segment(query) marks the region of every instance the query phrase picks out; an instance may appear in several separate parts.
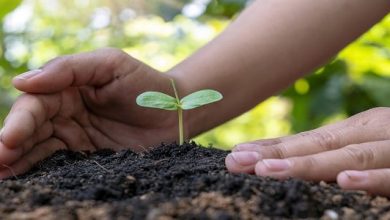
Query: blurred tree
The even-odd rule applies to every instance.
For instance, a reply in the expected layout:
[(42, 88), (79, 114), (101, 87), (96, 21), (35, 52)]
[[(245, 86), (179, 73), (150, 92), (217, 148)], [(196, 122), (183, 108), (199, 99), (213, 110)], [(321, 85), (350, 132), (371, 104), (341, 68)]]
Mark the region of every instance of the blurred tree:
[[(3, 118), (6, 114), (9, 108), (12, 104), (12, 99), (8, 92), (9, 88), (6, 77), (6, 73), (10, 71), (15, 71), (15, 69), (23, 69), (23, 66), (13, 66), (11, 62), (5, 58), (6, 44), (6, 35), (2, 29), (0, 29), (0, 95), (0, 118)], [(5, 0), (0, 0), (0, 26), (3, 26), (3, 20), (5, 16), (19, 6), (22, 0), (9, 1)]]
[(205, 15), (212, 16), (216, 16), (228, 18), (232, 18), (233, 17), (246, 6), (249, 2), (248, 0), (212, 0), (207, 4), (207, 8), (205, 12)]

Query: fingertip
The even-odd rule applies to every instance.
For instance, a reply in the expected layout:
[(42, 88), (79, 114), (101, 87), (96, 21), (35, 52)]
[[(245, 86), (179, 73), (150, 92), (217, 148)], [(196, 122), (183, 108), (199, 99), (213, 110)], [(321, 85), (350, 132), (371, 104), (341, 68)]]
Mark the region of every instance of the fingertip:
[(267, 176), (267, 169), (262, 161), (259, 161), (255, 166), (255, 174), (258, 176)]
[(7, 128), (7, 133), (5, 127), (3, 127), (0, 131), (0, 144), (4, 144), (3, 145), (8, 147), (9, 142), (6, 140), (8, 140), (7, 136), (8, 138), (8, 130)]
[(1, 144), (6, 145), (5, 140), (4, 142), (4, 138), (5, 134), (4, 136), (5, 131), (5, 127), (2, 127), (0, 131), (0, 146)]
[[(14, 150), (8, 150), (5, 152), (2, 151), (2, 147), (0, 144), (0, 179), (8, 178), (8, 177), (22, 174), (30, 170), (35, 164), (51, 155), (58, 150), (62, 149), (66, 149), (66, 145), (58, 139), (54, 138), (51, 138), (39, 144), (34, 148), (27, 153), (22, 156), (23, 151), (19, 148)], [(1, 160), (4, 153), (8, 153), (11, 152), (15, 153), (9, 156), (13, 156), (13, 161), (5, 162)]]
[(42, 69), (34, 69), (16, 76), (12, 79), (19, 80), (23, 80), (25, 81), (31, 79), (36, 76), (42, 72)]
[(233, 161), (237, 164), (241, 165), (242, 166), (254, 166), (258, 161), (262, 159), (261, 155), (259, 153), (252, 151), (241, 151), (237, 152), (233, 152), (229, 154), (232, 160)]
[(27, 88), (32, 79), (33, 79), (42, 73), (42, 69), (34, 69), (36, 70), (31, 70), (29, 71), (16, 76), (12, 79), (12, 83), (15, 87), (16, 88), (23, 91)]
[(228, 154), (225, 159), (225, 165), (229, 172), (236, 173), (237, 171), (235, 162), (231, 155), (232, 154)]
[(2, 136), (4, 129), (4, 127), (0, 129), (0, 142), (2, 142)]
[(72, 84), (73, 80), (73, 76), (70, 71), (68, 65), (67, 67), (64, 63), (60, 61), (64, 59), (57, 59), (56, 62), (46, 64), (44, 69), (39, 69), (30, 71), (17, 76), (12, 79), (12, 82), (15, 88), (21, 91), (29, 93), (54, 93), (62, 90), (66, 88)]
[(3, 144), (4, 143), (0, 142), (0, 165), (7, 164), (11, 164), (20, 157), (22, 156), (23, 150), (24, 149), (19, 148), (11, 149)]
[(226, 168), (227, 168), (229, 172), (236, 173), (254, 173), (254, 164), (252, 165), (248, 165), (244, 166), (237, 162), (237, 161), (231, 153), (226, 156), (225, 161)]
[(369, 181), (369, 176), (368, 172), (364, 171), (348, 170), (341, 172), (337, 175), (337, 182), (340, 187), (344, 189), (352, 189), (350, 190), (361, 189), (366, 188)]
[(3, 127), (3, 131), (1, 137), (1, 141), (4, 145), (10, 149), (15, 148), (22, 142), (32, 135), (34, 134), (34, 128), (36, 127), (35, 122), (36, 120), (29, 111), (21, 110), (13, 113), (9, 115), (6, 125)]
[(346, 172), (345, 171), (338, 173), (336, 180), (337, 178), (337, 182), (340, 187), (344, 189), (348, 188), (348, 185), (349, 187), (351, 181), (350, 181), (348, 176)]

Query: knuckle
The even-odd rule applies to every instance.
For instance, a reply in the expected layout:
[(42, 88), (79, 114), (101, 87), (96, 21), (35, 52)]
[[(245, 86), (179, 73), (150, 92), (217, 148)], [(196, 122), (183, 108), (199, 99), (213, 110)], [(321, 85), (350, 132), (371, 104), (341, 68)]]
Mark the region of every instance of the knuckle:
[(273, 147), (270, 148), (272, 152), (272, 154), (278, 158), (282, 159), (287, 158), (288, 153), (287, 151), (287, 147), (282, 143), (278, 144), (277, 146)]
[[(121, 66), (126, 65), (137, 66), (139, 63), (136, 59), (132, 58), (129, 54), (119, 49), (113, 48), (104, 48), (97, 51), (99, 53), (104, 54), (104, 59), (102, 63), (102, 67), (105, 71), (114, 73), (114, 74), (119, 71), (122, 71)], [(123, 73), (118, 73), (121, 74)]]
[[(49, 108), (47, 104), (41, 99), (36, 95), (26, 94), (22, 94), (22, 95), (18, 97), (15, 105), (13, 111), (21, 111), (27, 114), (33, 118), (35, 122), (38, 122), (44, 119), (41, 118), (43, 117), (41, 113), (43, 112), (47, 112)], [(37, 127), (40, 124), (36, 123)]]
[(323, 130), (319, 131), (314, 130), (310, 131), (304, 132), (297, 134), (300, 136), (304, 138), (310, 138), (311, 142), (325, 151), (333, 150), (338, 144), (339, 139), (336, 133), (328, 131), (329, 130)]
[(282, 143), (282, 138), (274, 138), (270, 139), (258, 140), (251, 142), (249, 142), (249, 143), (260, 146), (268, 146), (280, 144)]
[(354, 165), (358, 167), (360, 169), (367, 169), (373, 167), (373, 163), (375, 162), (375, 152), (370, 148), (366, 148), (368, 147), (362, 148), (361, 146), (357, 145), (350, 145), (346, 147), (345, 146), (344, 150), (348, 157), (355, 163)]
[(38, 116), (30, 111), (26, 110), (20, 110), (23, 112), (27, 115), (28, 119), (32, 121), (34, 126), (34, 130), (35, 129), (39, 128), (39, 122), (40, 120)]
[(107, 59), (107, 64), (113, 63), (120, 62), (125, 59), (125, 60), (129, 58), (131, 56), (122, 50), (115, 48), (104, 48), (96, 51), (97, 53), (101, 53), (106, 55), (105, 56)]
[[(384, 169), (380, 170), (374, 171), (374, 173), (371, 178), (375, 179), (376, 180), (375, 182), (380, 184), (380, 187), (377, 188), (385, 189), (389, 190), (389, 188), (388, 186), (390, 182), (390, 169)], [(390, 194), (390, 191), (389, 192)]]

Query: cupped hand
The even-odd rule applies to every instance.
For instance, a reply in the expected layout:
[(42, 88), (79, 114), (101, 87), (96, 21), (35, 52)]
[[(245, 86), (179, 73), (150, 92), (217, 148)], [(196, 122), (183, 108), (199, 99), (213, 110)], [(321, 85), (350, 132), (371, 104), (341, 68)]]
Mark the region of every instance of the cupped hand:
[(16, 88), (24, 92), (17, 100), (6, 118), (0, 136), (0, 178), (22, 173), (28, 170), (37, 162), (47, 157), (59, 149), (82, 150), (91, 150), (106, 148), (114, 149), (129, 148), (138, 151), (145, 149), (159, 143), (176, 139), (176, 120), (174, 112), (166, 112), (138, 107), (135, 102), (136, 96), (147, 90), (154, 90), (171, 93), (170, 82), (165, 74), (162, 74), (125, 53), (116, 49), (103, 49), (92, 52), (60, 57), (49, 62), (40, 69), (31, 71), (14, 78), (13, 83)]
[(390, 146), (390, 108), (381, 107), (372, 109), (358, 114), (343, 121), (306, 132), (279, 138), (250, 142), (237, 145), (226, 158), (226, 165), (229, 171), (233, 172), (254, 173), (260, 176), (268, 176), (280, 179), (291, 177), (307, 180), (322, 181), (336, 181), (344, 189), (364, 190), (378, 195), (390, 196)]

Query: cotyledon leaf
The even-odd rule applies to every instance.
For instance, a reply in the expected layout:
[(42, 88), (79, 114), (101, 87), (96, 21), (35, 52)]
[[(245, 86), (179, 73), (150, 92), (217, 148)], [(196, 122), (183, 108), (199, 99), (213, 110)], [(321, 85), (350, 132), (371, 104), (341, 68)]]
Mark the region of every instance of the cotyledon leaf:
[(222, 99), (223, 98), (222, 94), (217, 91), (209, 89), (205, 89), (207, 90), (201, 90), (193, 93), (186, 96), (180, 100), (181, 104), (181, 108), (185, 110), (193, 109), (204, 105), (218, 101)]
[(136, 98), (136, 103), (141, 106), (146, 107), (162, 109), (167, 110), (177, 110), (177, 106), (176, 99), (173, 97), (166, 94), (159, 92), (149, 91), (141, 94)]

